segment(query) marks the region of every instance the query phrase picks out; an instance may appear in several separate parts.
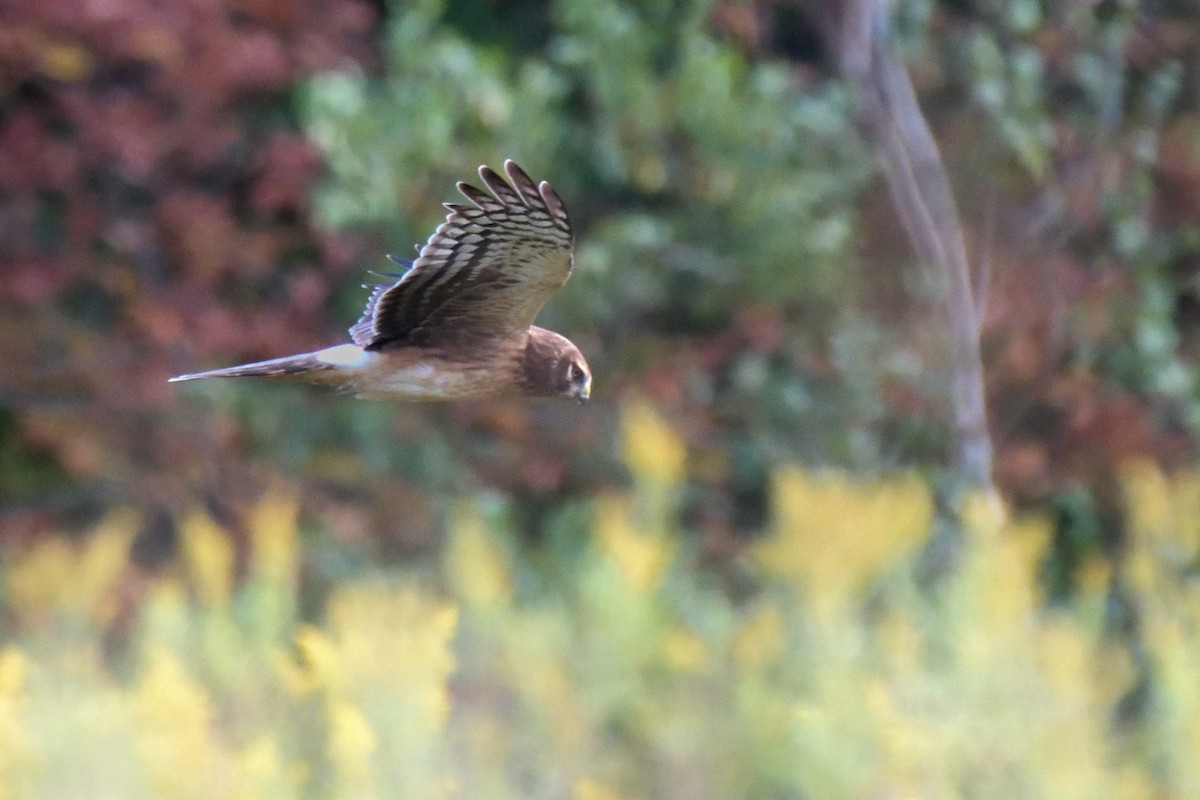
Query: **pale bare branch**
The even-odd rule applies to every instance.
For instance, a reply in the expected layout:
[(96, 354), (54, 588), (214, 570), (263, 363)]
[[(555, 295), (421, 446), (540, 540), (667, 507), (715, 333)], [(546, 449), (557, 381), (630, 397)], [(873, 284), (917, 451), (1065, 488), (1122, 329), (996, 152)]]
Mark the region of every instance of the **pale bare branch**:
[(918, 104), (909, 74), (895, 53), (889, 38), (888, 12), (891, 4), (883, 0), (849, 0), (829, 6), (834, 12), (827, 30), (843, 71), (855, 91), (862, 122), (879, 155), (896, 209), (920, 261), (933, 277), (942, 306), (948, 350), (955, 467), (972, 485), (992, 487), (992, 446), (988, 430), (979, 342), (982, 309), (979, 295), (972, 287), (971, 271), (957, 209), (939, 150)]

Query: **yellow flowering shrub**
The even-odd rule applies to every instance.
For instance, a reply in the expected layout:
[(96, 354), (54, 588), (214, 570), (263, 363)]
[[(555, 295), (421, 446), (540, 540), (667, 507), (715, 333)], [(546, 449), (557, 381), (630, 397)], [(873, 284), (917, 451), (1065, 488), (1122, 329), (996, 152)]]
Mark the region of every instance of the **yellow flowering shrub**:
[(219, 783), (222, 776), (229, 774), (227, 754), (214, 736), (215, 709), (207, 689), (187, 671), (177, 654), (157, 648), (148, 653), (141, 677), (130, 698), (133, 714), (132, 727), (135, 731), (134, 754), (147, 780), (150, 791), (156, 796), (196, 798), (211, 796), (213, 789), (197, 776), (210, 775)]
[(131, 512), (117, 511), (105, 518), (84, 542), (76, 543), (61, 539), (49, 539), (37, 547), (17, 555), (6, 566), (4, 578), (4, 595), (6, 607), (16, 613), (21, 624), (27, 627), (64, 625), (73, 626), (99, 625), (107, 621), (113, 613), (113, 593), (126, 566), (128, 550), (139, 521)]
[(816, 614), (827, 616), (847, 613), (846, 605), (861, 596), (864, 587), (890, 565), (900, 564), (929, 538), (933, 508), (927, 489), (915, 475), (862, 486), (837, 475), (813, 476), (796, 469), (782, 469), (774, 480), (774, 535), (757, 546), (758, 561), (765, 572), (791, 580), (798, 589), (807, 594)]
[(634, 520), (630, 502), (626, 498), (606, 495), (596, 499), (594, 534), (604, 552), (631, 591), (643, 593), (653, 591), (658, 585), (667, 566), (671, 563), (674, 542), (660, 532), (640, 530)]
[(20, 722), (23, 710), (27, 667), (25, 654), (10, 646), (0, 649), (0, 742), (5, 743), (0, 749), (0, 800), (7, 800), (20, 796), (23, 783), (22, 772), (27, 768), (30, 755), (30, 744)]
[[(566, 519), (561, 545), (524, 549), (495, 498), (456, 504), (440, 559), (417, 567), (362, 569), (315, 590), (306, 585), (298, 499), (282, 486), (269, 491), (248, 521), (244, 574), (236, 575), (229, 533), (199, 510), (181, 516), (178, 566), (157, 576), (133, 575), (124, 558), (139, 520), (121, 511), (103, 519), (84, 540), (49, 539), (0, 562), (0, 798), (344, 798), (650, 800), (657, 798), (1200, 798), (1200, 523), (1200, 476), (1131, 463), (1122, 475), (1126, 539), (1113, 557), (1087, 552), (1072, 566), (1072, 594), (1052, 599), (1042, 586), (1055, 532), (1044, 519), (1012, 515), (991, 495), (965, 499), (953, 567), (928, 580), (918, 566), (935, 524), (930, 492), (912, 475), (866, 481), (787, 468), (775, 474), (770, 528), (736, 566), (750, 580), (734, 595), (700, 567), (675, 512), (688, 461), (687, 447), (649, 405), (631, 406), (621, 442), (633, 481), (631, 492), (603, 494)], [(131, 584), (141, 593), (133, 621), (118, 616), (114, 597)]]
[(656, 410), (644, 401), (639, 400), (631, 403), (624, 412), (622, 430), (622, 447), (625, 460), (631, 471), (640, 478), (645, 486), (663, 485), (675, 486), (682, 480), (686, 466), (687, 454), (684, 444)]

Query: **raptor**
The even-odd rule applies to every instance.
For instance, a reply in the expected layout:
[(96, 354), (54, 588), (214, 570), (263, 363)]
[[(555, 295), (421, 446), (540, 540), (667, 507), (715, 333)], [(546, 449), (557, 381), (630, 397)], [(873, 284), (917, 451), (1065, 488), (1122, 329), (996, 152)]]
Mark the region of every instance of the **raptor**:
[(510, 159), (503, 164), (506, 178), (484, 165), (478, 171), (486, 191), (461, 181), (457, 188), (467, 202), (446, 204), (449, 214), (423, 246), (407, 271), (373, 290), (362, 317), (350, 329), (350, 342), (311, 352), (171, 378), (171, 382), (228, 377), (283, 377), (337, 387), (368, 399), (443, 400), (511, 396), (571, 398), (583, 403), (591, 394), (591, 372), (580, 350), (564, 336), (532, 324), (546, 301), (565, 284), (573, 268), (571, 224), (563, 201), (547, 182), (536, 183)]

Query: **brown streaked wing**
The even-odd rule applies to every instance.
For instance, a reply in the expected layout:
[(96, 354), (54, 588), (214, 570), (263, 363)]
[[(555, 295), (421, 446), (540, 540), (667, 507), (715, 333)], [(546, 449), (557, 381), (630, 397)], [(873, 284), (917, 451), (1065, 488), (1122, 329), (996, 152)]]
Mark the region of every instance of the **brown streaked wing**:
[(512, 161), (504, 162), (508, 181), (484, 165), (478, 171), (488, 192), (462, 182), (457, 187), (469, 203), (446, 203), (449, 214), (422, 248), (411, 269), (392, 286), (376, 288), (362, 317), (350, 330), (354, 343), (369, 350), (379, 350), (391, 343), (431, 344), (463, 337), (510, 335), (526, 330), (548, 298), (565, 284), (572, 268), (570, 223), (564, 204), (548, 182), (537, 185)]

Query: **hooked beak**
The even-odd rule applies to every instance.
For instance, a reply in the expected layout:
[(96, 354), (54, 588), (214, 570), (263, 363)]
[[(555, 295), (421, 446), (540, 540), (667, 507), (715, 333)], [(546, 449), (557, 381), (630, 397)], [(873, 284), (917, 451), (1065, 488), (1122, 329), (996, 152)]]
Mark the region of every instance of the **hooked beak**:
[(589, 399), (591, 391), (592, 379), (589, 374), (586, 379), (579, 389), (577, 394), (578, 402), (582, 405)]

